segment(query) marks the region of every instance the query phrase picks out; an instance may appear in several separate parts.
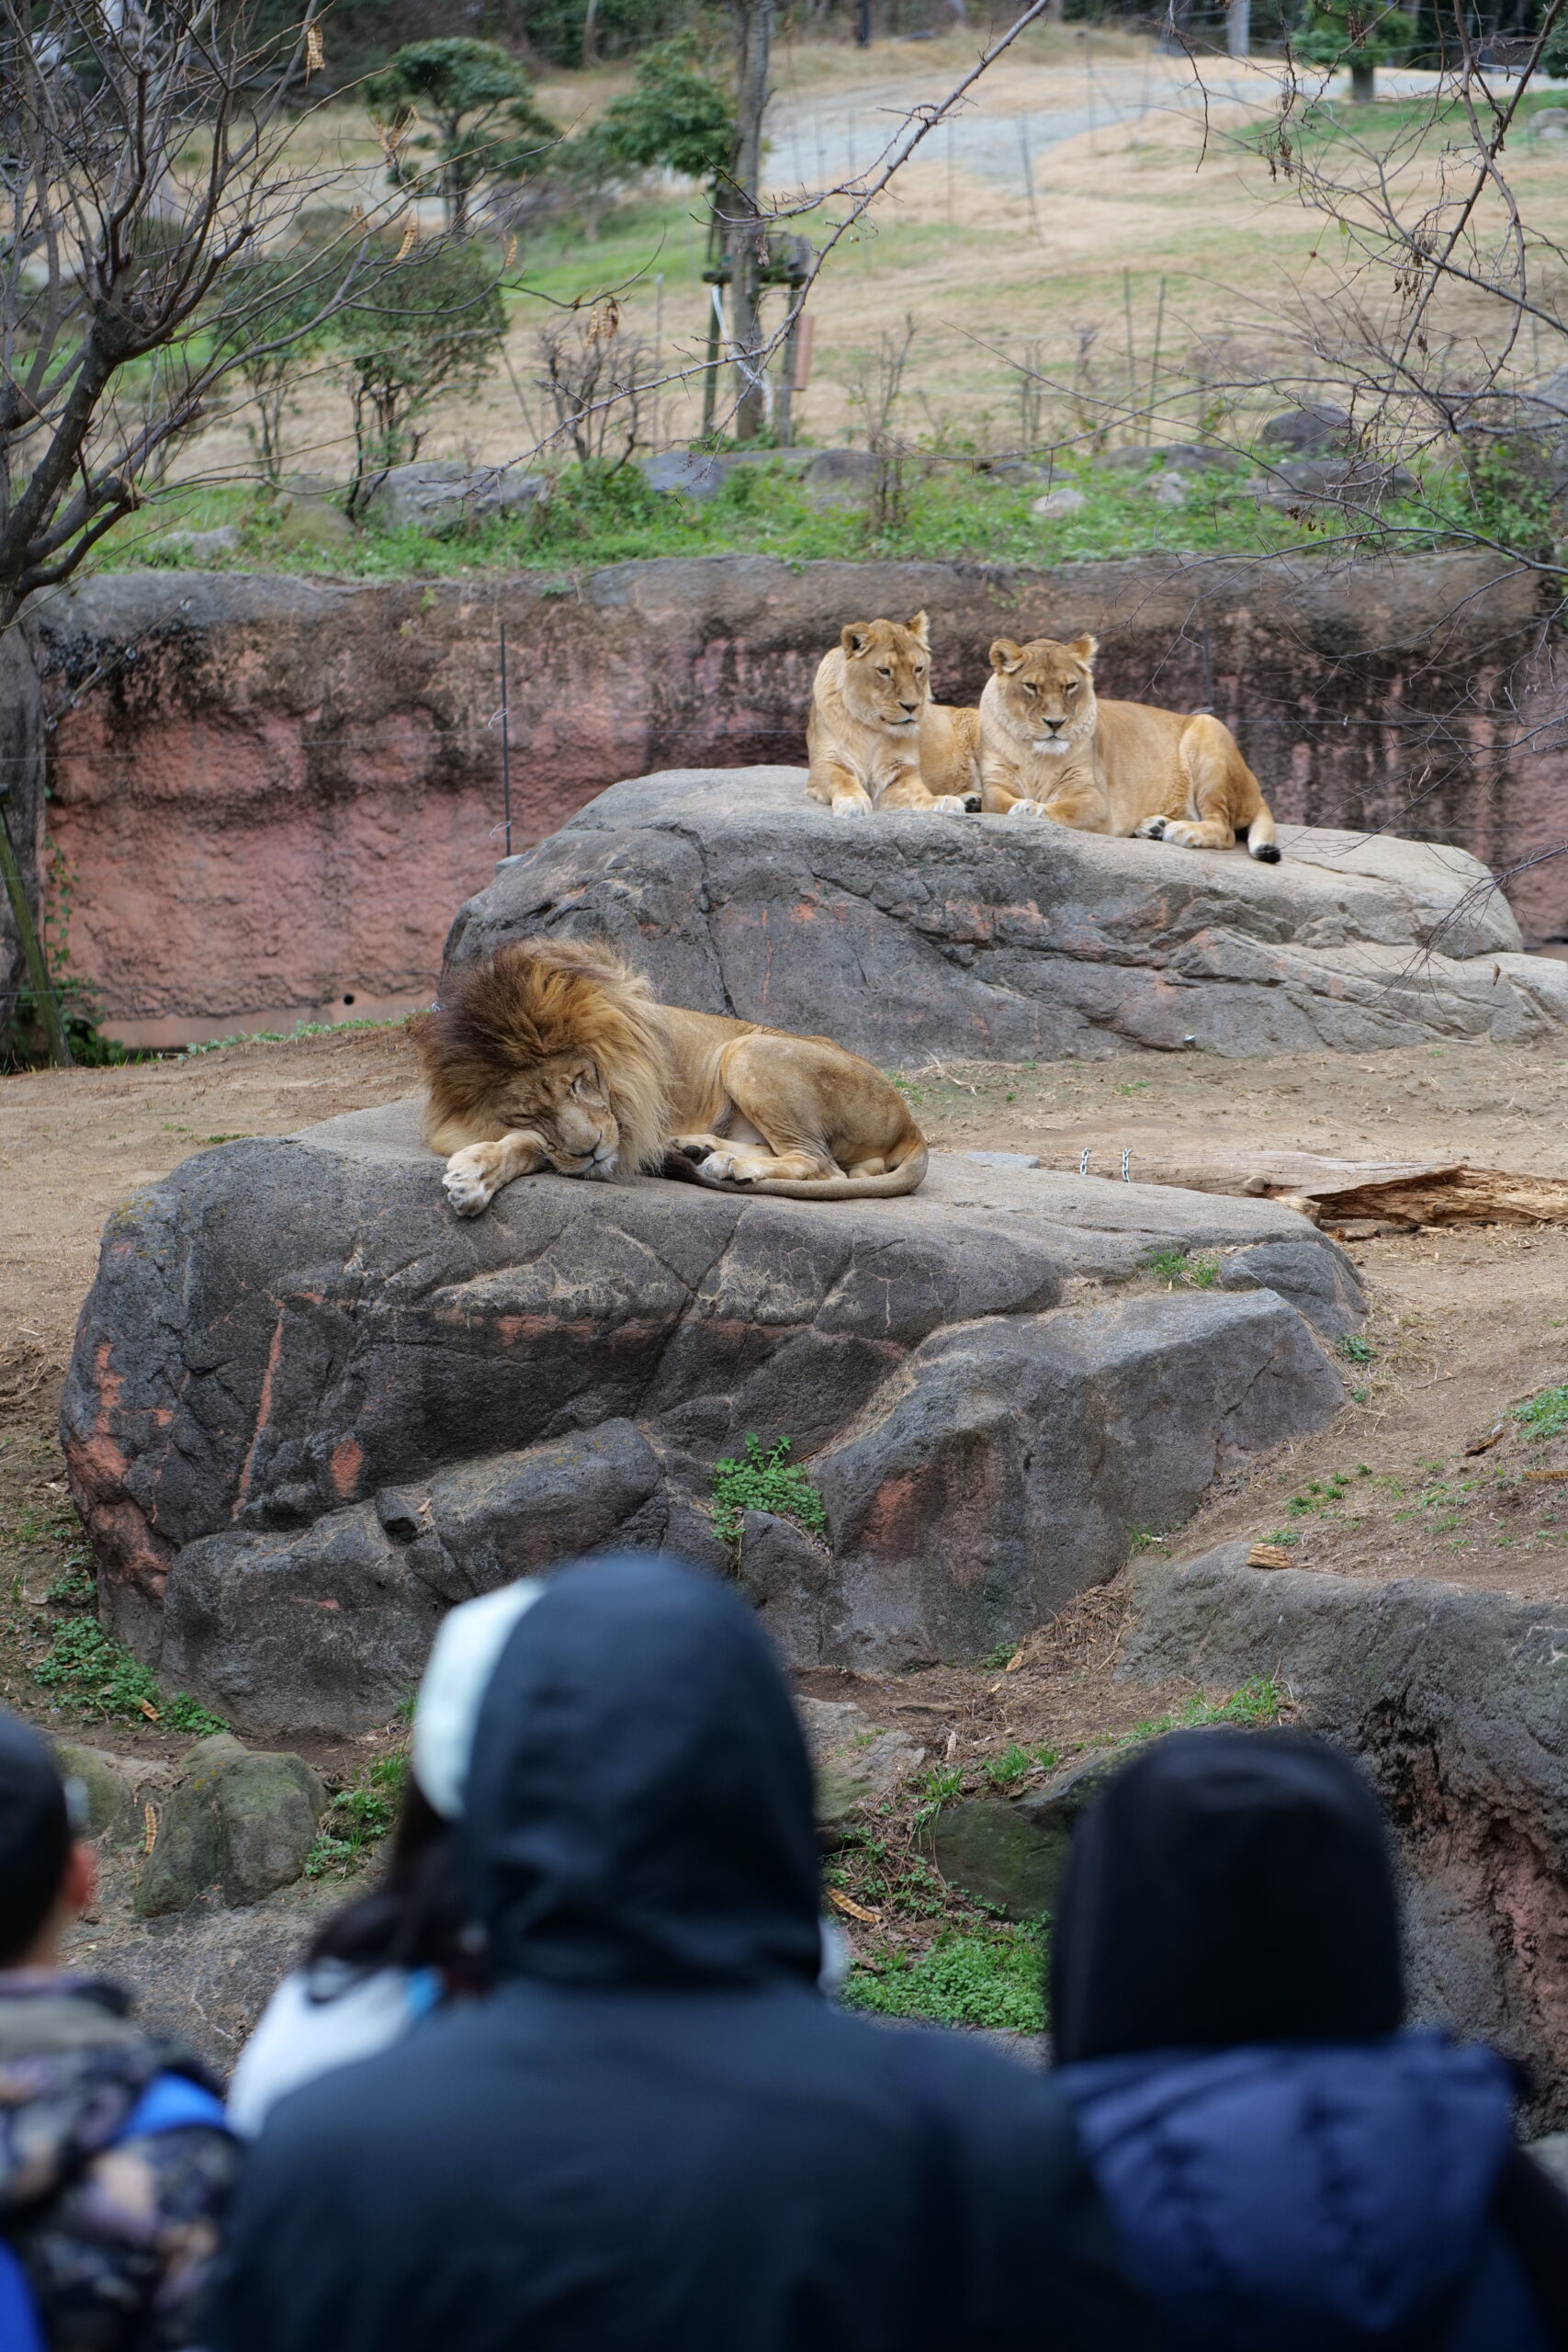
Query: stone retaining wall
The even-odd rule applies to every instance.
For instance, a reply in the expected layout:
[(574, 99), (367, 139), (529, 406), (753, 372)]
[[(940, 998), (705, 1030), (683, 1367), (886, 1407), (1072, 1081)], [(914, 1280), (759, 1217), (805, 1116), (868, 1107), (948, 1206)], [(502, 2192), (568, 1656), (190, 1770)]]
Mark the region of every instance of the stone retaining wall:
[[(1210, 701), (1239, 734), (1283, 819), (1452, 841), (1498, 867), (1550, 846), (1564, 796), (1555, 722), (1508, 758), (1520, 726), (1554, 709), (1531, 580), (1472, 556), (1450, 556), (1341, 571), (1324, 559), (1273, 563), (1170, 558), (1066, 567), (1054, 573), (942, 563), (794, 564), (759, 557), (636, 562), (588, 574), (364, 583), (161, 571), (103, 576), (46, 602), (36, 626), (51, 718), (51, 837), (73, 876), (73, 967), (98, 988), (110, 1033), (144, 1044), (401, 1010), (429, 998), (451, 909), (487, 881), (502, 846), (496, 640), (504, 616), (513, 650), (513, 847), (539, 841), (609, 783), (660, 767), (796, 762), (815, 662), (846, 619), (925, 607), (931, 616), (939, 694), (973, 700), (993, 635), (1096, 630), (1107, 691), (1189, 707)], [(1534, 936), (1568, 935), (1568, 860), (1522, 877), (1514, 902)]]

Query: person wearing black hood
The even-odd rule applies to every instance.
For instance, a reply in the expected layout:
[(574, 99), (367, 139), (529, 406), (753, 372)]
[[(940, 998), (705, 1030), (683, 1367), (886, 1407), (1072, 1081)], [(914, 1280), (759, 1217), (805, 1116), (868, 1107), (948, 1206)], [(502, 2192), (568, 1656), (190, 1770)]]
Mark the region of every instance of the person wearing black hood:
[(1489, 2050), (1405, 2028), (1397, 1896), (1382, 1820), (1373, 1792), (1349, 1759), (1302, 1733), (1218, 1729), (1171, 1735), (1125, 1767), (1079, 1822), (1059, 1905), (1050, 1972), (1057, 2073), (1120, 2240), (1128, 2275), (1157, 2313), (1165, 2352), (1542, 2352), (1568, 2343), (1568, 2200), (1516, 2145), (1514, 2072)]
[(566, 1568), (509, 1627), (468, 1739), (455, 1741), (451, 1706), (414, 1758), (428, 1794), (454, 1818), (471, 1912), (487, 1937), (491, 1992), (430, 2018), (397, 2046), (282, 2098), (253, 2150), (209, 2333), (218, 2352), (953, 2352), (1142, 2344), (1142, 2309), (1123, 2284), (1061, 2102), (1043, 2078), (959, 2036), (882, 2028), (838, 2010), (819, 1994), (818, 1876), (808, 1759), (782, 1672), (750, 1609), (710, 1575), (646, 1554)]

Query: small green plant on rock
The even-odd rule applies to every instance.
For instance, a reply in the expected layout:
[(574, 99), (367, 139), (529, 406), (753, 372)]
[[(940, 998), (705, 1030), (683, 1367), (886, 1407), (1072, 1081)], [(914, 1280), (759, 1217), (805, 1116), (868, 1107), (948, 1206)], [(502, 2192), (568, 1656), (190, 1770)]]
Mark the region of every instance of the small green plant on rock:
[(1193, 1254), (1179, 1246), (1171, 1246), (1151, 1253), (1145, 1262), (1146, 1271), (1171, 1287), (1182, 1286), (1203, 1290), (1214, 1287), (1219, 1276), (1219, 1261), (1212, 1253)]
[(1337, 1352), (1345, 1360), (1359, 1363), (1365, 1363), (1375, 1360), (1376, 1350), (1365, 1338), (1353, 1334), (1342, 1334), (1336, 1343)]
[(822, 1498), (803, 1469), (790, 1464), (791, 1440), (782, 1436), (765, 1455), (756, 1434), (749, 1431), (741, 1458), (720, 1458), (713, 1466), (709, 1515), (720, 1540), (735, 1547), (739, 1544), (742, 1518), (747, 1510), (758, 1510), (790, 1519), (811, 1533), (821, 1533), (827, 1529), (827, 1516)]

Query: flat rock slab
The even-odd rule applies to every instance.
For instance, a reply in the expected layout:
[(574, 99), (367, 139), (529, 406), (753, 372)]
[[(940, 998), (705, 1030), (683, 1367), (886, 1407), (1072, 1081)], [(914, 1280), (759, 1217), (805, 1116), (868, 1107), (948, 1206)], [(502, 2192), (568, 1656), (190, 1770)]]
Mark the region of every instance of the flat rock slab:
[(1568, 966), (1523, 954), (1516, 920), (1487, 870), (1462, 850), (1285, 825), (1280, 865), (1150, 842), (1100, 839), (1049, 823), (986, 817), (841, 819), (807, 801), (799, 768), (675, 770), (614, 786), (507, 870), (461, 910), (447, 944), (448, 962), (461, 965), (509, 940), (538, 933), (605, 934), (631, 951), (668, 1002), (835, 1036), (882, 1064), (918, 1064), (937, 1057), (1010, 1059), (1101, 1057), (1129, 1046), (1248, 1056), (1325, 1046), (1357, 1051), (1448, 1036), (1527, 1039), (1568, 1023)]
[[(746, 1199), (652, 1179), (614, 1187), (545, 1176), (513, 1185), (480, 1220), (454, 1219), (409, 1102), (205, 1153), (128, 1201), (110, 1221), (78, 1337), (62, 1422), (73, 1486), (101, 1562), (107, 1619), (141, 1652), (246, 1731), (362, 1727), (385, 1720), (413, 1685), (444, 1608), (508, 1578), (605, 1544), (667, 1545), (734, 1574), (706, 1513), (715, 1458), (787, 1435), (827, 1504), (826, 1540), (762, 1511), (746, 1514), (738, 1570), (792, 1662), (882, 1666), (981, 1653), (1030, 1629), (1125, 1560), (1134, 1531), (1179, 1525), (1223, 1466), (1323, 1422), (1340, 1403), (1340, 1380), (1295, 1305), (1332, 1292), (1358, 1312), (1353, 1275), (1336, 1247), (1280, 1204), (992, 1168), (942, 1155), (915, 1198), (836, 1204)], [(1159, 1248), (1203, 1248), (1239, 1287), (1062, 1300), (1070, 1275), (1124, 1282)]]
[(1122, 1644), (1121, 1670), (1137, 1680), (1191, 1679), (1232, 1688), (1252, 1676), (1275, 1676), (1296, 1701), (1302, 1722), (1358, 1751), (1382, 1792), (1406, 1867), (1408, 1961), (1416, 2008), (1520, 2057), (1533, 2073), (1532, 2128), (1544, 2131), (1568, 2119), (1568, 1608), (1413, 1579), (1377, 1583), (1295, 1570), (1260, 1572), (1245, 1567), (1246, 1544), (1230, 1544), (1188, 1564), (1143, 1566), (1134, 1579), (1134, 1623)]

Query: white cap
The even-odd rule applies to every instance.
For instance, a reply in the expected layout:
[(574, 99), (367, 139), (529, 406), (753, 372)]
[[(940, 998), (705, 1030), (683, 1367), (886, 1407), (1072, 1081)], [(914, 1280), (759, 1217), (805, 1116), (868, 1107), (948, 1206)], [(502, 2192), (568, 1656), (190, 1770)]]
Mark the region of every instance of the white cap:
[(452, 1609), (440, 1625), (421, 1686), (412, 1732), (412, 1768), (415, 1781), (435, 1812), (449, 1821), (462, 1815), (476, 1725), (485, 1692), (514, 1625), (547, 1589), (542, 1578), (524, 1578)]

